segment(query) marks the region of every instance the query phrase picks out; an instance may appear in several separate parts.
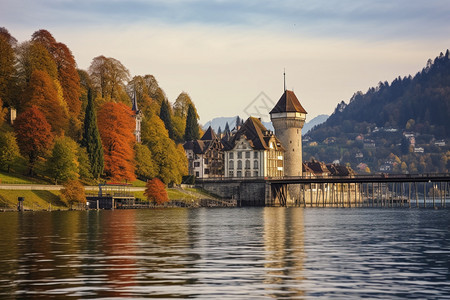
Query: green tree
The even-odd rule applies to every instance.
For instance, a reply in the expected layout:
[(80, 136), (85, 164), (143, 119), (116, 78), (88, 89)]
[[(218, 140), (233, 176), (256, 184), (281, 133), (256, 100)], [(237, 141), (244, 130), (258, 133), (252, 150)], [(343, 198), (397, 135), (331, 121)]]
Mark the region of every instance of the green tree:
[(197, 116), (194, 107), (191, 105), (189, 105), (187, 114), (185, 132), (185, 140), (188, 141), (195, 140), (199, 139), (199, 126), (197, 120)]
[(159, 117), (163, 121), (166, 128), (169, 134), (169, 138), (174, 139), (174, 131), (171, 116), (170, 107), (168, 101), (163, 101), (161, 105)]
[(157, 168), (157, 177), (167, 184), (172, 183), (180, 183), (183, 175), (187, 174), (187, 160), (182, 145), (176, 146), (174, 141), (169, 138), (168, 132), (160, 118), (156, 115), (152, 115), (148, 118), (146, 118), (142, 124), (142, 140), (143, 144), (147, 145), (150, 151)]
[(86, 149), (89, 159), (91, 169), (91, 173), (94, 177), (94, 178), (98, 179), (103, 172), (104, 168), (104, 160), (103, 149), (98, 128), (96, 112), (94, 104), (92, 97), (92, 92), (90, 88), (88, 91), (88, 103), (86, 109), (84, 124), (84, 132), (82, 144)]
[(85, 147), (81, 147), (80, 145), (77, 145), (77, 152), (76, 150), (79, 165), (78, 166), (80, 179), (92, 180), (93, 178), (91, 171), (91, 167), (88, 154)]
[(73, 140), (68, 137), (57, 137), (55, 141), (51, 154), (47, 161), (46, 166), (47, 171), (50, 177), (54, 179), (56, 185), (59, 182), (65, 182), (68, 180), (72, 180), (77, 179), (79, 175), (78, 162), (76, 154), (77, 149), (77, 145)]
[(155, 177), (158, 175), (158, 168), (156, 164), (153, 159), (151, 152), (147, 146), (142, 144), (136, 143), (134, 147), (135, 149), (136, 172), (139, 177), (147, 179)]
[(20, 156), (20, 151), (13, 132), (5, 132), (0, 134), (0, 163), (3, 168), (7, 168), (6, 169), (9, 174), (11, 168), (15, 163)]

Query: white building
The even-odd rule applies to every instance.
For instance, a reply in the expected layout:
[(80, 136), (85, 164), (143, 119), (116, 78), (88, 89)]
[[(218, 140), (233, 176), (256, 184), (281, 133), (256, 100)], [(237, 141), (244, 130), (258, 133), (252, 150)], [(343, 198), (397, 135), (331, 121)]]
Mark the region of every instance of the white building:
[(246, 178), (253, 177), (279, 177), (284, 175), (284, 150), (280, 142), (272, 132), (266, 129), (258, 118), (250, 117), (238, 131), (233, 135), (229, 141), (223, 141), (225, 148), (224, 164), (225, 166), (224, 173), (225, 177), (242, 177)]

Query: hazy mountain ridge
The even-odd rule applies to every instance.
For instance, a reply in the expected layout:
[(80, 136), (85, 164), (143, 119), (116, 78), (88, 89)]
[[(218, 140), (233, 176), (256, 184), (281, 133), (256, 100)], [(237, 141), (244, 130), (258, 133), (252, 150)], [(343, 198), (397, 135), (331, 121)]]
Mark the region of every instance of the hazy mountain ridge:
[[(217, 117), (209, 121), (202, 126), (205, 131), (210, 125), (217, 134), (219, 128), (220, 127), (222, 131), (224, 130), (227, 122), (228, 122), (230, 130), (234, 128), (236, 124), (236, 120), (237, 116), (232, 117)], [(317, 116), (309, 121), (307, 120), (305, 123), (302, 131), (303, 135), (309, 131), (313, 127), (322, 123), (326, 121), (329, 116), (324, 114)], [(262, 121), (263, 125), (269, 130), (274, 130), (273, 126), (271, 122), (266, 122)]]

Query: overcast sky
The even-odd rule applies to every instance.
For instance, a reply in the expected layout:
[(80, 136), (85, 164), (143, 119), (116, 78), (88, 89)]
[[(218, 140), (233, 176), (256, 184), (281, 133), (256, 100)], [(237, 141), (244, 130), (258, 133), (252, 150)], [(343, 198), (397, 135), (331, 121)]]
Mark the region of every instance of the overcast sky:
[(33, 32), (39, 29), (45, 29), (51, 32), (57, 41), (65, 43), (73, 52), (79, 68), (87, 69), (95, 56), (102, 55), (119, 59), (130, 71), (132, 76), (150, 74), (154, 75), (172, 103), (181, 91), (188, 92), (196, 105), (203, 124), (214, 117), (239, 115), (245, 118), (250, 114), (267, 114), (266, 104), (277, 101), (283, 92), (283, 69), (286, 69), (286, 84), (288, 89), (293, 90), (308, 113), (307, 120), (321, 114), (331, 114), (339, 101), (347, 101), (358, 90), (364, 91), (382, 81), (390, 81), (399, 76), (413, 75), (424, 67), (428, 58), (434, 58), (450, 47), (450, 0), (304, 0), (267, 1), (261, 0), (129, 0), (9, 0), (0, 0), (0, 27), (5, 27), (21, 42), (29, 40)]

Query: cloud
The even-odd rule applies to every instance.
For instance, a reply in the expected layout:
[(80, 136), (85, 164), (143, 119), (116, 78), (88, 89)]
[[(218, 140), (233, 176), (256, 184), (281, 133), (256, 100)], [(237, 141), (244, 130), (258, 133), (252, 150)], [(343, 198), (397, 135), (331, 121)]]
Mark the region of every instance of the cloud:
[(75, 26), (82, 28), (88, 26), (100, 25), (121, 26), (133, 24), (165, 24), (170, 26), (195, 25), (219, 27), (263, 28), (268, 31), (285, 32), (302, 35), (319, 36), (347, 37), (370, 39), (434, 38), (450, 33), (448, 18), (450, 14), (450, 3), (446, 0), (423, 1), (399, 0), (394, 1), (388, 0), (375, 1), (361, 0), (286, 0), (281, 2), (273, 0), (249, 0), (245, 1), (235, 0), (170, 0), (166, 1), (158, 0), (149, 1), (145, 0), (45, 0), (41, 1), (27, 0), (14, 0), (3, 4), (0, 16), (6, 23), (28, 24), (70, 27)]
[(116, 58), (129, 68), (133, 75), (154, 74), (172, 102), (182, 90), (188, 92), (196, 103), (202, 122), (219, 115), (237, 115), (262, 91), (276, 102), (283, 88), (282, 71), (286, 67), (288, 89), (294, 90), (311, 117), (323, 113), (330, 113), (340, 100), (348, 100), (356, 90), (365, 91), (379, 82), (414, 73), (422, 68), (428, 58), (432, 58), (449, 46), (450, 38), (447, 17), (450, 13), (448, 1), (366, 1), (335, 0), (281, 1), (231, 1), (208, 0), (130, 1), (44, 0), (40, 1), (16, 0), (1, 4), (0, 20), (19, 41), (27, 40), (35, 30), (42, 28), (49, 30), (57, 40), (66, 44), (72, 51), (80, 68), (87, 69), (92, 59), (100, 54)]

